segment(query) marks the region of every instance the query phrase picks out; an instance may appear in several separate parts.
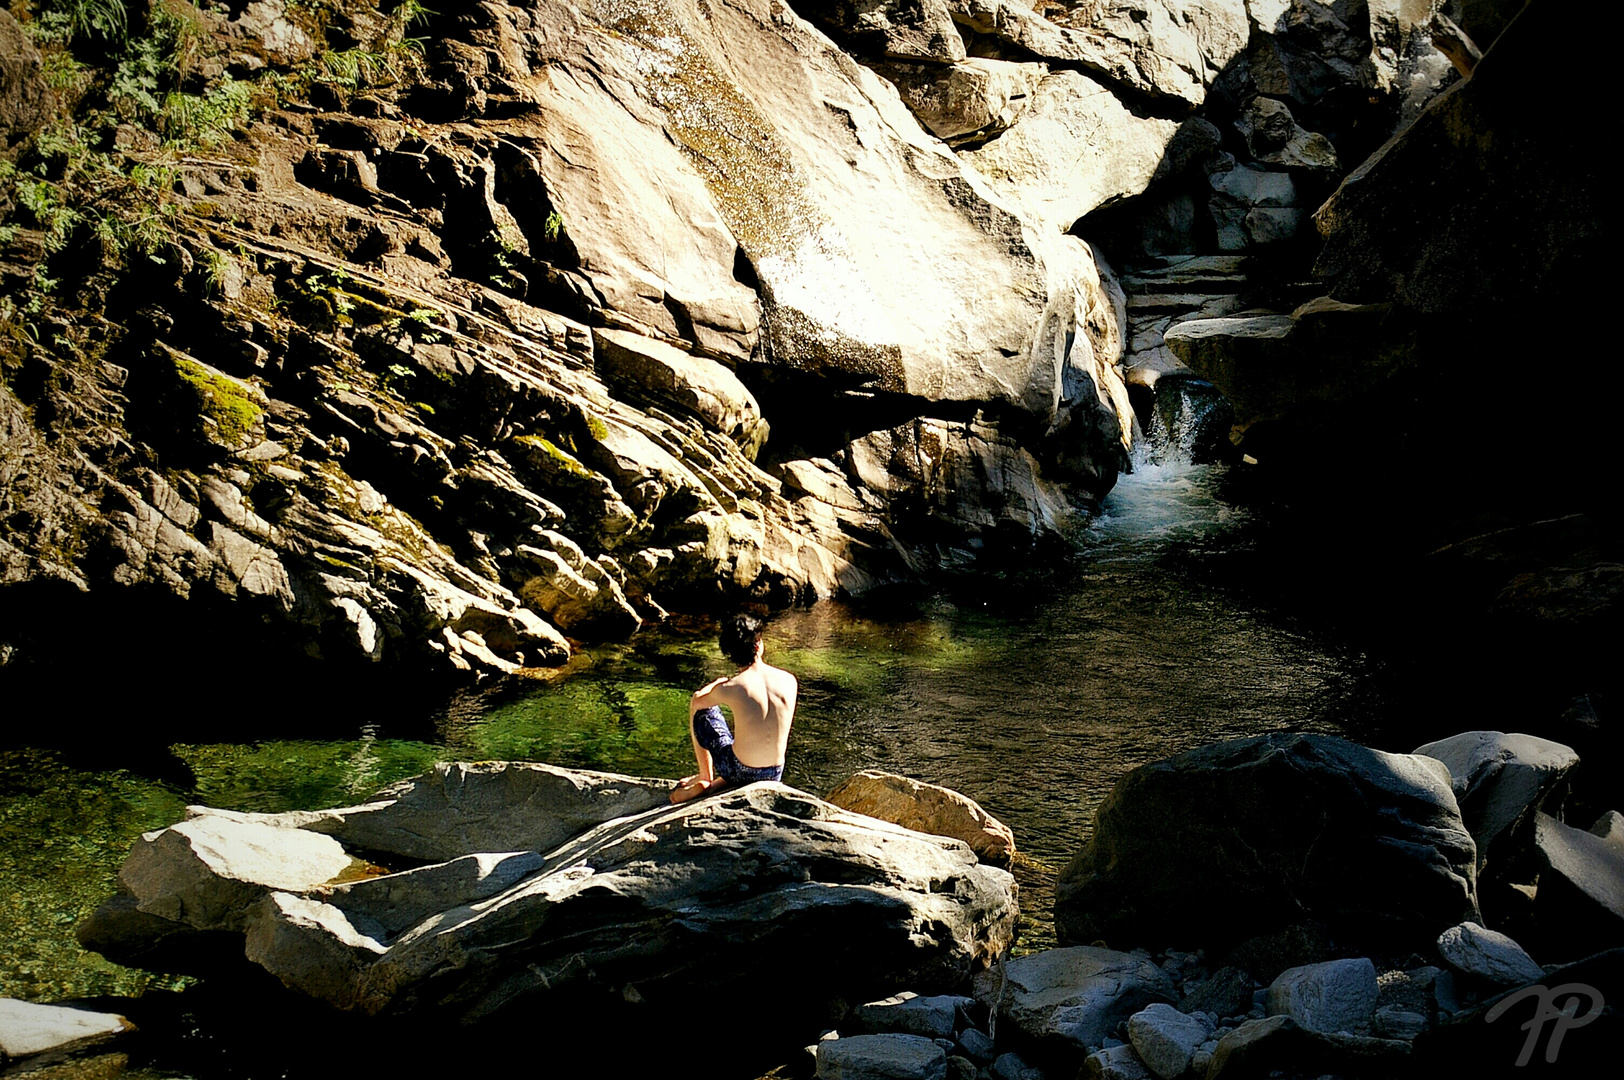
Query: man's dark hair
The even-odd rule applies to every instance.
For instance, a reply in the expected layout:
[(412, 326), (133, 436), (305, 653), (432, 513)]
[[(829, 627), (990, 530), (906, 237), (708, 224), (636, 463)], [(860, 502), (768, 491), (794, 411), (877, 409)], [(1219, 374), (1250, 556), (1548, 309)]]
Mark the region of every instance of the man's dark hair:
[(754, 663), (756, 646), (762, 639), (764, 624), (762, 620), (748, 613), (738, 613), (724, 623), (719, 634), (719, 644), (724, 655), (741, 668)]

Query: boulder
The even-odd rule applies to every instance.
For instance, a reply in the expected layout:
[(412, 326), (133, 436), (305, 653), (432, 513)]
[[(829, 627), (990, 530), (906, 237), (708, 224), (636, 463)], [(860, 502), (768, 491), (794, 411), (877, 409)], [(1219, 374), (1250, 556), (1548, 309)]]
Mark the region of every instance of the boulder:
[(1617, 849), (1624, 850), (1624, 815), (1615, 810), (1610, 810), (1600, 816), (1588, 831)]
[(1322, 922), (1338, 939), (1379, 941), (1387, 948), (1429, 947), (1443, 929), (1476, 916), (1475, 847), (1462, 822), (1442, 763), (1427, 757), (1382, 753), (1330, 736), (1281, 733), (1209, 745), (1136, 769), (1119, 782), (1097, 811), (1093, 838), (1061, 875), (1056, 898), (1056, 929), (1062, 943), (1097, 940), (1213, 947), (1310, 918)]
[(956, 791), (878, 770), (866, 770), (849, 777), (826, 796), (827, 801), (853, 812), (863, 814), (922, 832), (957, 838), (967, 843), (983, 861), (1008, 868), (1016, 852), (1013, 832), (972, 800)]
[(1133, 1015), (1128, 1022), (1128, 1038), (1134, 1050), (1150, 1071), (1163, 1080), (1173, 1080), (1188, 1071), (1195, 1052), (1212, 1034), (1207, 1024), (1166, 1004), (1156, 1003)]
[[(1246, 12), (1237, 0), (1206, 4), (1184, 0), (1152, 0), (1148, 3), (1132, 3), (1121, 0), (1074, 6), (1065, 12), (1066, 25), (1056, 25), (1019, 0), (948, 0), (951, 11), (963, 29), (987, 39), (1005, 52), (1073, 65), (1131, 93), (1157, 99), (1159, 104), (1186, 111), (1204, 102), (1208, 85), (1246, 45), (1248, 30)], [(981, 45), (975, 41), (970, 50), (975, 53)]]
[(1188, 1014), (1207, 1012), (1221, 1019), (1243, 1015), (1251, 1009), (1255, 980), (1243, 969), (1236, 966), (1225, 966), (1213, 973), (1212, 977), (1195, 988), (1179, 1004), (1179, 1011)]
[(33, 1003), (10, 998), (0, 998), (0, 1067), (15, 1066), (18, 1073), (30, 1072), (99, 1045), (120, 1034), (134, 1029), (134, 1025), (120, 1015), (68, 1007)]
[(1179, 127), (1177, 121), (1134, 113), (1099, 83), (1079, 71), (1053, 71), (1037, 85), (1024, 112), (1006, 132), (980, 148), (963, 151), (959, 157), (986, 178), (992, 190), (1027, 221), (1062, 234), (1095, 208), (1145, 190)]
[(1314, 217), (1325, 243), (1315, 264), (1315, 275), (1329, 284), (1331, 296), (1346, 302), (1396, 301), (1425, 312), (1487, 313), (1534, 301), (1530, 293), (1568, 299), (1578, 290), (1598, 288), (1595, 267), (1609, 243), (1606, 225), (1611, 199), (1611, 173), (1601, 159), (1570, 155), (1600, 121), (1611, 78), (1602, 67), (1577, 70), (1564, 91), (1564, 108), (1531, 108), (1526, 91), (1553, 53), (1571, 39), (1571, 25), (1561, 4), (1536, 3), (1525, 6), (1466, 78), (1441, 93), (1417, 119), (1351, 172)]
[(922, 997), (912, 992), (904, 993), (859, 1006), (856, 1013), (857, 1020), (864, 1030), (876, 1033), (896, 1033), (916, 1035), (931, 1039), (953, 1039), (958, 1010), (973, 1004), (973, 999), (954, 995)]
[(965, 59), (965, 48), (945, 0), (839, 0), (835, 3), (817, 2), (801, 6), (809, 20), (859, 52), (867, 55), (948, 63)]
[(1568, 826), (1541, 812), (1535, 816), (1533, 847), (1539, 875), (1534, 907), (1541, 956), (1549, 959), (1568, 959), (1624, 945), (1624, 849), (1590, 833)]
[(1367, 958), (1330, 961), (1288, 969), (1276, 978), (1268, 989), (1266, 1004), (1268, 1014), (1288, 1016), (1306, 1030), (1327, 1033), (1368, 1033), (1379, 994), (1375, 965)]
[(1509, 936), (1481, 926), (1474, 922), (1467, 922), (1442, 932), (1437, 943), (1438, 953), (1459, 974), (1499, 986), (1513, 986), (1538, 982), (1544, 978), (1544, 970)]
[(1141, 1059), (1132, 1045), (1124, 1043), (1096, 1051), (1085, 1060), (1083, 1074), (1090, 1080), (1151, 1080), (1153, 1073)]
[(1231, 1080), (1278, 1075), (1318, 1077), (1327, 1074), (1338, 1076), (1387, 1077), (1401, 1074), (1411, 1047), (1404, 1041), (1335, 1033), (1328, 1034), (1304, 1029), (1288, 1016), (1280, 1015), (1245, 1022), (1218, 1041), (1206, 1073), (1207, 1080)]
[(662, 406), (676, 408), (697, 417), (709, 427), (738, 443), (752, 459), (767, 438), (767, 427), (754, 396), (731, 370), (714, 360), (684, 352), (665, 343), (623, 331), (601, 328), (593, 330), (597, 372), (613, 387), (623, 389)]
[(993, 1080), (1045, 1080), (1042, 1070), (1029, 1065), (1023, 1057), (1013, 1052), (1006, 1052), (997, 1057), (988, 1071)]
[(924, 64), (890, 63), (875, 65), (875, 70), (895, 85), (905, 104), (925, 128), (951, 145), (980, 141), (997, 135), (1011, 127), (1031, 103), (1033, 95), (1048, 71), (1045, 64), (1012, 62), (972, 57), (946, 67)]
[[(360, 807), (279, 815), (204, 813), (147, 839), (137, 854), (146, 864), (168, 854), (179, 869), (125, 875), (146, 891), (167, 880), (193, 895), (198, 828), (236, 848), (253, 839), (265, 850), (341, 852), (336, 836), (383, 861), (430, 861), (417, 869), (349, 882), (315, 882), (325, 868), (305, 873), (262, 873), (227, 911), (219, 901), (206, 924), (236, 934), (215, 938), (295, 989), (339, 1009), (372, 1014), (433, 1016), (467, 1022), (541, 1008), (559, 1016), (621, 1017), (627, 1023), (690, 1025), (694, 995), (726, 997), (752, 992), (762, 954), (803, 975), (781, 993), (760, 1037), (773, 1039), (818, 1022), (830, 1002), (908, 985), (930, 990), (956, 985), (1009, 946), (1016, 919), (1013, 881), (1006, 872), (981, 866), (965, 845), (854, 815), (779, 784), (753, 785), (675, 808), (665, 801), (671, 782), (507, 763), (445, 766)], [(150, 897), (149, 909), (186, 915), (181, 895)], [(91, 947), (134, 952), (139, 942), (91, 940)]]
[(9, 11), (0, 11), (0, 150), (10, 143), (19, 142), (43, 126), (55, 109), (54, 97), (45, 79), (42, 56)]
[(1264, 246), (1291, 238), (1308, 211), (1300, 205), (1297, 187), (1289, 172), (1267, 170), (1249, 162), (1212, 172), (1209, 182), (1213, 192), (1211, 208), (1220, 250), (1236, 252)]
[(946, 1052), (931, 1039), (908, 1034), (871, 1034), (825, 1040), (818, 1043), (816, 1049), (816, 1074), (819, 1080), (945, 1080), (947, 1073)]
[(1235, 122), (1235, 127), (1245, 139), (1254, 159), (1265, 163), (1312, 170), (1337, 171), (1340, 167), (1334, 147), (1325, 136), (1307, 131), (1295, 122), (1288, 106), (1284, 102), (1260, 96), (1252, 99)]
[(1564, 791), (1566, 774), (1579, 762), (1578, 756), (1570, 747), (1529, 735), (1476, 730), (1425, 744), (1412, 751), (1438, 759), (1448, 766), (1458, 806), (1478, 849), (1477, 866), (1481, 877), (1492, 856), (1506, 861), (1515, 854), (1514, 848), (1526, 845), (1533, 818), (1545, 805), (1547, 799)]
[(1047, 950), (1006, 961), (1003, 973), (992, 969), (976, 976), (975, 997), (998, 1015), (1000, 1028), (1007, 1024), (1048, 1053), (1077, 1063), (1103, 1045), (1121, 1023), (1154, 1002), (1170, 1003), (1177, 997), (1172, 981), (1143, 953), (1124, 953), (1088, 945)]
[(314, 833), (285, 830), (255, 821), (201, 813), (169, 828), (143, 834), (119, 871), (119, 884), (135, 897), (139, 911), (201, 930), (243, 930), (249, 908), (272, 891), (306, 891), (325, 884), (352, 867), (353, 860), (338, 841)]

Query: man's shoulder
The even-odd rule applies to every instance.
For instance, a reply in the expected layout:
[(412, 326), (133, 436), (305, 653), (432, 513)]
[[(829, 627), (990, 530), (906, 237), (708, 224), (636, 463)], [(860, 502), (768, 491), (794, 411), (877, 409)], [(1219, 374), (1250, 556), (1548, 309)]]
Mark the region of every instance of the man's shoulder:
[(768, 676), (776, 681), (782, 682), (787, 680), (791, 684), (798, 685), (798, 680), (794, 674), (787, 670), (763, 663), (763, 667)]

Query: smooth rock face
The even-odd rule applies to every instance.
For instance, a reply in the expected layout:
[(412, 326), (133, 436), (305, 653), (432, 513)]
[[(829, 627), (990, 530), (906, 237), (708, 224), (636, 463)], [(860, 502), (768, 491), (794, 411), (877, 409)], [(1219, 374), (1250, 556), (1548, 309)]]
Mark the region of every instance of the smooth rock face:
[(1534, 848), (1540, 869), (1538, 891), (1535, 898), (1535, 917), (1543, 947), (1539, 954), (1548, 961), (1568, 959), (1624, 945), (1624, 849), (1590, 833), (1575, 829), (1543, 813), (1535, 815)]
[(1013, 832), (972, 800), (958, 792), (879, 770), (864, 770), (847, 779), (829, 793), (826, 800), (837, 806), (922, 832), (952, 837), (965, 841), (983, 861), (1007, 868), (1016, 851)]
[(816, 1045), (817, 1075), (821, 1080), (946, 1080), (946, 1052), (932, 1040), (920, 1036), (901, 1034), (878, 1034), (853, 1036), (822, 1041)]
[[(201, 891), (191, 851), (201, 826), (238, 844), (275, 835), (264, 847), (343, 849), (320, 829), (364, 846), (379, 858), (443, 859), (411, 871), (326, 887), (285, 872), (253, 883), (253, 893), (222, 877), (211, 892), (208, 927), (243, 932), (245, 955), (290, 986), (340, 1009), (395, 1014), (424, 1010), (470, 1022), (511, 1007), (588, 1012), (648, 1008), (641, 1016), (675, 1018), (699, 995), (750, 993), (763, 955), (809, 976), (782, 991), (768, 1028), (781, 1035), (837, 997), (900, 984), (926, 988), (954, 986), (1008, 947), (1016, 920), (1013, 880), (1003, 871), (981, 866), (966, 845), (854, 815), (779, 784), (761, 784), (672, 808), (665, 799), (671, 782), (504, 763), (446, 766), (361, 807), (280, 815), (207, 814), (155, 835), (131, 858), (144, 868), (136, 883), (149, 891), (172, 880), (188, 899)], [(191, 917), (180, 896), (150, 895), (146, 907)], [(150, 924), (102, 919), (103, 931), (152, 936)], [(139, 955), (142, 941), (87, 939), (88, 946)]]
[(1613, 809), (1601, 815), (1588, 831), (1616, 848), (1624, 849), (1624, 815)]
[(1331, 961), (1289, 969), (1276, 978), (1269, 988), (1266, 1005), (1269, 1015), (1286, 1015), (1308, 1031), (1361, 1033), (1369, 1030), (1379, 993), (1375, 966), (1368, 958)]
[(1029, 222), (1063, 233), (1082, 217), (1103, 204), (1144, 190), (1179, 126), (1176, 121), (1134, 115), (1101, 84), (1077, 71), (1058, 71), (1041, 80), (1028, 106), (1012, 127), (986, 146), (960, 155), (987, 179), (993, 190)]
[(8, 998), (0, 998), (0, 1063), (42, 1055), (66, 1054), (95, 1044), (135, 1027), (128, 1020), (118, 1015), (29, 1002)]
[(1444, 959), (1456, 972), (1502, 986), (1521, 985), (1541, 981), (1545, 971), (1509, 936), (1470, 921), (1442, 932), (1436, 946)]
[(1177, 997), (1171, 980), (1142, 953), (1123, 953), (1087, 945), (1049, 950), (1006, 961), (1007, 982), (1000, 1001), (1001, 976), (995, 969), (980, 973), (975, 980), (975, 995), (980, 1002), (998, 1011), (1000, 1022), (1014, 1024), (1026, 1037), (1045, 1043), (1054, 1051), (1078, 1058), (1099, 1048), (1121, 1022), (1154, 1002), (1170, 1003)]
[[(787, 9), (761, 0), (727, 0), (699, 8), (690, 0), (670, 0), (654, 20), (611, 6), (580, 14), (557, 2), (541, 4), (539, 21), (571, 28), (529, 48), (524, 87), (537, 103), (534, 132), (516, 143), (532, 156), (537, 189), (564, 220), (584, 274), (610, 313), (669, 337), (688, 337), (703, 350), (744, 360), (764, 329), (767, 357), (805, 369), (828, 369), (930, 400), (1001, 401), (1044, 416), (1052, 407), (1057, 372), (1029, 366), (1031, 336), (1047, 302), (1072, 283), (1053, 271), (1044, 244), (978, 176), (920, 128), (890, 87)], [(741, 251), (758, 283), (765, 310), (734, 276)]]
[(1170, 1080), (1183, 1074), (1189, 1067), (1194, 1054), (1211, 1033), (1205, 1024), (1169, 1005), (1157, 1003), (1150, 1006), (1128, 1019), (1128, 1034), (1130, 1043), (1148, 1069), (1163, 1080)]
[(312, 833), (284, 830), (254, 821), (228, 818), (204, 813), (169, 828), (142, 835), (120, 870), (119, 883), (136, 897), (140, 911), (202, 930), (243, 930), (248, 907), (272, 890), (305, 891), (326, 883), (348, 869), (353, 861), (338, 841)]
[(1045, 64), (1012, 62), (972, 57), (944, 68), (938, 65), (893, 63), (875, 65), (878, 72), (895, 85), (904, 102), (927, 130), (951, 145), (991, 137), (1010, 128), (1031, 103), (1032, 97), (1048, 70)]
[(1213, 744), (1135, 770), (1117, 784), (1098, 811), (1093, 839), (1062, 874), (1057, 891), (1056, 924), (1061, 942), (1097, 940), (1215, 946), (1307, 919), (1318, 920), (1341, 938), (1430, 946), (1442, 930), (1476, 916), (1475, 847), (1462, 822), (1443, 766), (1432, 758), (1381, 753), (1334, 737), (1279, 734)]
[(1502, 854), (1494, 845), (1501, 836), (1514, 845), (1531, 824), (1532, 816), (1542, 808), (1547, 798), (1560, 789), (1568, 772), (1580, 761), (1578, 756), (1570, 747), (1529, 735), (1476, 730), (1426, 744), (1412, 751), (1442, 760), (1451, 773), (1453, 789), (1464, 820), (1478, 847), (1478, 873), (1483, 874), (1491, 853)]

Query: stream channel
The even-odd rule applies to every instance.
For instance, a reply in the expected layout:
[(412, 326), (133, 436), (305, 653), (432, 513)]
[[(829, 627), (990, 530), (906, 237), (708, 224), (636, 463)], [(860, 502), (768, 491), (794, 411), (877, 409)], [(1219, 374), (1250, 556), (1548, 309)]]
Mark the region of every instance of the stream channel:
[[(859, 768), (885, 769), (961, 790), (1013, 828), (1021, 851), (1022, 951), (1052, 946), (1053, 879), (1089, 836), (1094, 810), (1119, 778), (1136, 766), (1211, 741), (1288, 729), (1335, 733), (1395, 751), (1481, 723), (1436, 714), (1416, 686), (1440, 679), (1387, 639), (1382, 618), (1348, 618), (1342, 560), (1280, 539), (1270, 508), (1246, 497), (1245, 466), (1190, 465), (1167, 453), (1125, 475), (1058, 564), (786, 612), (768, 628), (766, 656), (800, 676), (801, 694), (785, 781), (820, 795)], [(690, 689), (729, 670), (708, 631), (667, 627), (585, 653), (548, 684), (520, 681), (438, 702), (340, 711), (311, 702), (293, 737), (160, 743), (159, 764), (87, 763), (59, 741), (44, 750), (11, 733), (0, 748), (0, 995), (42, 1001), (136, 994), (187, 1001), (186, 981), (120, 968), (76, 946), (72, 927), (113, 891), (116, 869), (139, 833), (176, 822), (189, 802), (257, 812), (349, 804), (444, 759), (514, 759), (648, 775), (682, 776), (692, 765), (684, 723)], [(242, 1076), (222, 1041), (210, 1054), (181, 1053), (162, 1076)], [(56, 723), (72, 723), (73, 695), (65, 691)], [(1442, 682), (1463, 685), (1476, 677), (1457, 671)], [(230, 715), (220, 715), (211, 730), (231, 731)]]

